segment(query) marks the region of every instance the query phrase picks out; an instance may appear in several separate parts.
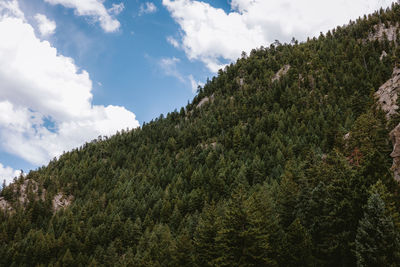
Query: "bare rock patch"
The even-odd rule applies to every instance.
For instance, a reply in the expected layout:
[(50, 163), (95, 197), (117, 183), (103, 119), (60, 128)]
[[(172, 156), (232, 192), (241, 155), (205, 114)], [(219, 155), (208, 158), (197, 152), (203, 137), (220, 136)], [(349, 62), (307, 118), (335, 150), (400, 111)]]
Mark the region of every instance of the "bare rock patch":
[(387, 27), (385, 24), (381, 23), (379, 24), (374, 26), (374, 32), (369, 34), (368, 39), (369, 41), (373, 41), (377, 40), (379, 41), (383, 41), (385, 36), (387, 37), (388, 41), (396, 41), (397, 39), (397, 29), (399, 28), (399, 24), (398, 23), (395, 25), (391, 25)]
[(282, 76), (286, 75), (290, 68), (290, 65), (286, 64), (288, 65), (285, 65), (276, 73), (272, 79), (272, 82), (279, 80)]
[(74, 196), (66, 196), (64, 193), (60, 192), (54, 196), (52, 202), (54, 212), (60, 211), (59, 210), (67, 207), (72, 203), (73, 197)]
[(393, 72), (392, 77), (381, 86), (375, 94), (382, 109), (386, 114), (386, 118), (388, 119), (397, 113), (398, 106), (397, 105), (398, 94), (400, 90), (400, 68), (395, 68)]

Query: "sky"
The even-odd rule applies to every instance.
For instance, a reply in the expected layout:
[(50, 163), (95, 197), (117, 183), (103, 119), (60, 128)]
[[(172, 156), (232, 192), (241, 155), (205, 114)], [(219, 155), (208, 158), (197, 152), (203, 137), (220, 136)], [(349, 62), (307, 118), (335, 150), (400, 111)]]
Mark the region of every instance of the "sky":
[(384, 0), (339, 0), (335, 1), (317, 0), (153, 0), (146, 1), (132, 0), (0, 0), (0, 179), (9, 183), (22, 169), (25, 173), (47, 164), (52, 159), (99, 136), (109, 136), (122, 129), (133, 129), (159, 116), (180, 108), (193, 99), (198, 88), (227, 64), (236, 61), (243, 51), (249, 53), (253, 48), (269, 46), (273, 41), (289, 42), (293, 38), (302, 41), (362, 16), (383, 7), (389, 7), (392, 1)]

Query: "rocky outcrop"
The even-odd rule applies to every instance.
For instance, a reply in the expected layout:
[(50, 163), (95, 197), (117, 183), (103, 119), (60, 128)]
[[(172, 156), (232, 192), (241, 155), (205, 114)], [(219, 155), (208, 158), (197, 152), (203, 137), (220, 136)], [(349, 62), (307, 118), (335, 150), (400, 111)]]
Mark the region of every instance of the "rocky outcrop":
[(0, 210), (7, 211), (11, 211), (12, 209), (12, 207), (10, 203), (2, 197), (0, 197)]
[(400, 90), (400, 68), (395, 68), (392, 75), (392, 78), (390, 79), (381, 86), (375, 94), (382, 109), (386, 113), (386, 117), (388, 120), (389, 118), (397, 113), (398, 106), (397, 105), (398, 94)]
[(201, 107), (205, 104), (211, 101), (211, 103), (214, 99), (214, 94), (209, 97), (205, 97), (197, 104), (196, 108), (200, 108)]
[[(390, 120), (392, 116), (398, 113), (397, 99), (400, 92), (400, 69), (395, 67), (391, 78), (383, 84), (375, 94), (377, 100), (380, 105), (382, 109), (386, 114), (387, 120)], [(400, 182), (400, 123), (390, 132), (390, 136), (393, 146), (393, 150), (390, 155), (393, 159), (392, 171), (393, 171), (395, 179)]]
[(390, 136), (392, 141), (393, 146), (393, 150), (391, 154), (390, 155), (393, 159), (392, 172), (393, 170), (395, 180), (396, 180), (400, 182), (400, 124), (399, 124), (390, 132)]
[(377, 40), (379, 41), (383, 41), (385, 36), (387, 37), (388, 41), (396, 41), (397, 39), (397, 29), (399, 28), (399, 24), (398, 23), (395, 25), (389, 25), (387, 28), (385, 24), (381, 23), (379, 24), (374, 26), (374, 32), (369, 34), (368, 39), (369, 41), (373, 41)]
[(57, 194), (56, 194), (53, 199), (52, 201), (53, 211), (56, 212), (61, 209), (68, 207), (72, 202), (73, 198), (73, 196), (67, 196), (61, 192)]
[(217, 145), (217, 144), (216, 142), (212, 142), (212, 143), (207, 144), (203, 144), (199, 145), (202, 147), (200, 148), (207, 149), (209, 148), (216, 149)]
[[(18, 201), (22, 204), (26, 203), (29, 201), (28, 198), (28, 193), (31, 189), (32, 192), (35, 196), (35, 200), (39, 200), (39, 198), (44, 201), (44, 196), (46, 195), (42, 192), (41, 196), (38, 195), (39, 187), (38, 183), (35, 181), (30, 179), (26, 179), (19, 187), (19, 194)], [(16, 189), (14, 189), (14, 193)]]
[(244, 84), (244, 78), (237, 78), (236, 80), (239, 86), (242, 87)]
[[(40, 200), (45, 201), (46, 191), (44, 188), (41, 188), (41, 193), (39, 183), (31, 179), (24, 179), (26, 180), (16, 182), (10, 185), (14, 196), (13, 199), (15, 199), (17, 204), (23, 207), (30, 201), (38, 201)], [(61, 192), (58, 192), (53, 198), (52, 203), (53, 211), (56, 212), (61, 209), (68, 207), (73, 201), (73, 196), (71, 195), (68, 196)], [(7, 211), (13, 211), (14, 209), (13, 205), (8, 201), (2, 197), (0, 197), (0, 210)], [(31, 197), (28, 196), (31, 195)]]
[(381, 56), (380, 55), (380, 60), (381, 62), (384, 58), (384, 57), (388, 56), (387, 55), (386, 51), (383, 50)]
[(283, 75), (287, 74), (288, 70), (289, 72), (290, 66), (291, 65), (284, 65), (274, 76), (272, 79), (272, 82), (279, 80)]
[[(10, 185), (10, 189), (12, 190), (13, 200), (15, 200), (15, 204), (20, 204), (23, 208), (27, 204), (32, 200), (34, 201), (45, 200), (45, 195), (46, 191), (44, 188), (39, 194), (39, 184), (35, 181), (31, 179), (24, 179), (16, 182)], [(13, 205), (8, 201), (2, 197), (0, 197), (0, 210), (9, 211), (13, 211), (14, 209)], [(33, 199), (29, 197), (29, 194), (32, 194)]]

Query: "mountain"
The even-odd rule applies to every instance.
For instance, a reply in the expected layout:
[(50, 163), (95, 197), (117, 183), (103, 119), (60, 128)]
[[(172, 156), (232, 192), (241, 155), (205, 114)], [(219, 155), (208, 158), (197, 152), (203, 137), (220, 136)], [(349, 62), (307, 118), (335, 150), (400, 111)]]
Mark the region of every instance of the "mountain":
[(224, 69), (200, 88), (196, 97), (186, 107), (161, 116), (137, 129), (123, 130), (110, 138), (102, 136), (53, 160), (49, 164), (18, 178), (0, 192), (0, 266), (356, 266), (400, 266), (400, 199), (399, 195), (400, 149), (400, 116), (398, 112), (400, 83), (400, 6), (394, 3), (390, 9), (379, 11), (302, 43), (294, 40), (289, 44), (276, 43), (252, 51)]

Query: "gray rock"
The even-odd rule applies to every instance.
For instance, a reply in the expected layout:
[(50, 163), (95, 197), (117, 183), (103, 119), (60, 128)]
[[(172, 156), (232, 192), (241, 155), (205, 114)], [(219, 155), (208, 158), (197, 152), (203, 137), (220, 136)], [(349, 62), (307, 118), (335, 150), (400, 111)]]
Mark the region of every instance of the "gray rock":
[(205, 97), (200, 101), (196, 107), (196, 108), (200, 108), (201, 107), (205, 104), (211, 101), (211, 103), (214, 99), (214, 94), (209, 97)]
[(53, 208), (54, 212), (56, 212), (61, 209), (68, 207), (71, 203), (73, 199), (73, 197), (64, 195), (62, 192), (59, 192), (59, 193), (55, 195), (52, 201)]
[(381, 56), (380, 57), (380, 61), (382, 61), (384, 57), (388, 56), (387, 55), (386, 51), (383, 50)]
[[(397, 104), (398, 95), (400, 91), (400, 68), (395, 68), (393, 72), (392, 77), (381, 86), (375, 94), (377, 100), (381, 107), (384, 112), (385, 110), (387, 120), (390, 120), (393, 115), (397, 114), (398, 107)], [(400, 123), (390, 132), (390, 136), (393, 146), (393, 150), (390, 155), (393, 159), (393, 163), (391, 169), (393, 171), (395, 180), (400, 181)]]
[(400, 70), (399, 68), (395, 68), (393, 72), (392, 77), (381, 86), (375, 94), (382, 109), (386, 114), (386, 118), (389, 119), (394, 115), (398, 113), (397, 112), (398, 107), (396, 103), (397, 102), (398, 94), (400, 90)]
[(394, 174), (394, 176), (395, 180), (400, 182), (400, 124), (399, 124), (390, 132), (390, 136), (392, 141), (393, 146), (393, 150), (391, 154), (390, 155), (393, 159), (393, 163), (391, 168)]
[(388, 40), (391, 41), (395, 41), (397, 40), (397, 36), (396, 34), (398, 26), (399, 28), (399, 23), (398, 23), (395, 25), (391, 25), (388, 27), (384, 26), (386, 25), (382, 23), (379, 24), (374, 26), (375, 32), (369, 34), (368, 39), (370, 41), (376, 41), (374, 40), (383, 41), (384, 39), (384, 35), (386, 35)]
[(279, 80), (283, 75), (287, 74), (288, 70), (289, 72), (290, 66), (291, 65), (284, 65), (274, 76), (272, 79), (272, 82)]

